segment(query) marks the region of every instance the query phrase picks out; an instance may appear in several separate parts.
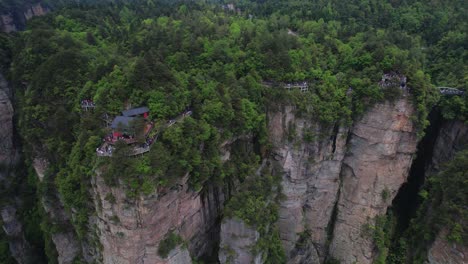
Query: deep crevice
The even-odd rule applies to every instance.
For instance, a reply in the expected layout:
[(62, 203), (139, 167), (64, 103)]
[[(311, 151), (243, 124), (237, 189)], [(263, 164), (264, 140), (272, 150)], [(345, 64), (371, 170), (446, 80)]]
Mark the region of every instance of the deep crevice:
[(330, 138), (332, 142), (332, 153), (335, 153), (336, 149), (336, 142), (339, 131), (339, 125), (338, 123), (334, 125), (333, 132), (331, 138)]
[(418, 145), (416, 157), (413, 161), (409, 174), (407, 182), (399, 189), (398, 193), (392, 202), (391, 211), (395, 216), (397, 220), (397, 225), (395, 231), (394, 238), (398, 238), (408, 227), (411, 219), (415, 216), (416, 212), (422, 201), (418, 194), (425, 180), (426, 169), (431, 162), (433, 154), (435, 142), (438, 136), (439, 130), (442, 120), (439, 108), (434, 108), (429, 115), (430, 124), (425, 131), (425, 135)]

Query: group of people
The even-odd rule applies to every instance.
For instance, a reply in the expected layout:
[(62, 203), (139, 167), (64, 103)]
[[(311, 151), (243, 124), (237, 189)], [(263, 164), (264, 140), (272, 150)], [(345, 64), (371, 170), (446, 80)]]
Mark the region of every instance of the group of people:
[[(106, 156), (111, 156), (115, 148), (112, 144), (119, 140), (124, 140), (128, 144), (135, 143), (133, 141), (136, 137), (133, 135), (123, 135), (115, 136), (113, 133), (106, 135), (103, 139), (104, 144), (100, 147), (95, 150), (99, 154), (97, 155)], [(140, 144), (139, 147), (146, 150), (143, 152), (146, 152), (149, 148), (155, 141), (157, 137), (149, 137), (147, 136), (144, 143)], [(182, 114), (185, 118), (186, 116), (190, 116), (194, 113), (190, 110), (188, 109)], [(177, 122), (173, 119), (169, 121), (169, 126)], [(138, 153), (138, 149), (134, 149), (137, 151)], [(132, 141), (132, 142), (128, 142), (128, 141)]]
[(382, 76), (382, 80), (379, 82), (379, 86), (383, 88), (394, 87), (398, 87), (398, 86), (402, 89), (408, 88), (406, 87), (407, 77), (397, 72), (395, 73), (389, 73), (385, 74)]
[(103, 146), (96, 149), (96, 152), (101, 155), (106, 155), (111, 156), (113, 152), (115, 149), (115, 147), (111, 145), (105, 144)]
[(81, 105), (85, 107), (95, 107), (95, 106), (94, 102), (90, 99), (84, 99), (81, 101)]
[(135, 139), (135, 136), (131, 135), (123, 135), (115, 137), (113, 134), (109, 134), (103, 138), (103, 141), (106, 142), (113, 143), (119, 140), (124, 140), (124, 141), (128, 140), (132, 140)]

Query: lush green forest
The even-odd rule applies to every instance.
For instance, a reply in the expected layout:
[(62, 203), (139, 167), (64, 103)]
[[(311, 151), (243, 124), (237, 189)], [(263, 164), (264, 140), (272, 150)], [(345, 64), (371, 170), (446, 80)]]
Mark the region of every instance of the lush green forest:
[[(448, 86), (466, 90), (468, 75), (466, 47), (468, 43), (466, 3), (462, 0), (440, 1), (395, 0), (311, 1), (235, 1), (239, 12), (228, 10), (219, 2), (137, 0), (133, 1), (114, 1), (110, 4), (97, 6), (78, 1), (69, 7), (60, 8), (56, 1), (56, 10), (47, 16), (31, 19), (25, 31), (6, 36), (0, 34), (0, 62), (10, 67), (8, 75), (14, 85), (18, 108), (18, 123), (28, 161), (39, 155), (46, 157), (51, 165), (37, 192), (47, 196), (50, 190), (59, 190), (67, 209), (76, 212), (73, 221), (79, 237), (85, 236), (92, 205), (88, 194), (91, 177), (98, 169), (109, 185), (125, 185), (129, 198), (150, 194), (155, 188), (169, 186), (188, 172), (193, 190), (202, 190), (207, 181), (221, 183), (231, 181), (235, 176), (245, 180), (258, 165), (260, 153), (240, 150), (235, 160), (243, 166), (222, 163), (218, 145), (238, 135), (252, 135), (267, 152), (269, 146), (266, 134), (266, 110), (274, 105), (294, 103), (300, 112), (326, 125), (349, 124), (374, 103), (393, 99), (399, 90), (379, 88), (377, 84), (383, 73), (398, 72), (407, 76), (411, 95), (417, 109), (416, 121), (421, 135), (428, 124), (426, 117), (435, 104), (441, 104), (445, 118), (468, 120), (468, 97), (440, 97), (435, 86)], [(95, 152), (105, 134), (101, 116), (106, 113), (116, 116), (126, 105), (150, 107), (150, 118), (158, 122), (165, 122), (190, 108), (194, 114), (164, 131), (147, 156), (136, 159), (127, 159), (124, 146), (120, 146), (110, 160), (97, 157)], [(246, 190), (245, 201), (234, 200), (226, 211), (261, 227), (263, 219), (255, 219), (253, 207), (262, 206), (275, 194), (250, 192)], [(286, 92), (279, 88), (263, 86), (263, 82), (293, 82), (305, 80), (311, 83), (310, 93)], [(278, 182), (270, 174), (266, 180), (254, 181), (250, 185), (269, 189)], [(83, 112), (80, 108), (80, 101), (91, 97), (96, 104), (95, 112)], [(279, 242), (275, 234), (268, 234), (270, 250), (282, 258), (283, 254), (275, 247)], [(275, 222), (276, 212), (273, 205), (265, 221)], [(3, 1), (0, 8), (12, 7), (19, 1)], [(351, 86), (352, 96), (345, 94)], [(251, 208), (242, 208), (246, 201)]]

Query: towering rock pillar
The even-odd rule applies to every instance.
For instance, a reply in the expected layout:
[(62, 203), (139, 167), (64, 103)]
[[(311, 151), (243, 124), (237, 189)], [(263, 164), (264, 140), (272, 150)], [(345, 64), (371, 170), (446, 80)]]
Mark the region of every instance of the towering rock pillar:
[[(10, 188), (13, 180), (16, 176), (13, 172), (13, 168), (17, 163), (18, 156), (14, 143), (13, 114), (14, 115), (13, 107), (9, 96), (10, 92), (10, 88), (4, 77), (0, 73), (0, 186), (2, 193), (6, 194)], [(5, 195), (4, 199), (9, 199), (7, 203), (2, 204), (0, 208), (0, 215), (2, 222), (2, 227), (6, 235), (8, 236), (10, 251), (12, 255), (18, 263), (27, 263), (31, 258), (31, 247), (24, 237), (23, 228), (16, 214), (18, 205), (15, 198)]]
[[(311, 117), (307, 118), (296, 116), (293, 106), (285, 106), (282, 110), (269, 113), (269, 123), (270, 139), (273, 145), (274, 157), (283, 171), (282, 190), (284, 197), (280, 205), (279, 214), (279, 226), (281, 239), (290, 263), (317, 263), (326, 256), (327, 230), (336, 200), (340, 183), (339, 178), (342, 160), (344, 156), (348, 129), (338, 125), (325, 127)], [(299, 239), (304, 240), (299, 248), (297, 246)]]
[(414, 110), (413, 105), (406, 96), (392, 103), (388, 102), (376, 105), (364, 115), (360, 121), (356, 122), (350, 132), (348, 150), (342, 164), (340, 195), (337, 207), (338, 213), (334, 228), (333, 237), (330, 247), (330, 255), (343, 263), (358, 263), (362, 264), (371, 263), (375, 257), (373, 236), (365, 233), (365, 225), (375, 225), (375, 218), (386, 213), (387, 208), (391, 203), (401, 185), (406, 181), (417, 146), (416, 128), (411, 120)]

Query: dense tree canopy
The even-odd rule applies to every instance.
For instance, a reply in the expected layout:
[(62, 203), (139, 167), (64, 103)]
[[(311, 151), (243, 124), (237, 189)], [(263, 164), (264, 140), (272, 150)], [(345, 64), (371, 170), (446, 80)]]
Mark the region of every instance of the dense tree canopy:
[[(207, 181), (220, 182), (248, 174), (259, 163), (257, 158), (238, 153), (241, 169), (221, 162), (220, 145), (236, 136), (250, 135), (266, 148), (266, 109), (272, 105), (295, 104), (300, 113), (328, 125), (350, 123), (376, 102), (395, 99), (400, 93), (380, 89), (377, 84), (383, 73), (398, 72), (406, 75), (417, 113), (415, 117), (420, 133), (428, 123), (426, 117), (430, 109), (440, 99), (435, 86), (448, 86), (466, 90), (468, 79), (466, 62), (467, 28), (464, 0), (433, 1), (429, 4), (420, 0), (394, 1), (364, 0), (341, 1), (337, 0), (287, 1), (274, 0), (256, 1), (239, 0), (234, 2), (238, 10), (230, 10), (218, 1), (207, 2), (142, 0), (132, 1), (63, 1), (46, 2), (56, 10), (52, 14), (32, 19), (25, 31), (10, 36), (0, 35), (0, 64), (11, 64), (10, 76), (15, 87), (19, 106), (19, 126), (28, 159), (42, 155), (52, 162), (44, 181), (60, 191), (67, 208), (77, 212), (73, 219), (80, 237), (84, 235), (90, 201), (87, 192), (91, 176), (98, 167), (108, 184), (125, 184), (129, 198), (151, 194), (155, 188), (169, 186), (188, 173), (193, 190), (202, 190)], [(162, 132), (149, 154), (137, 159), (126, 158), (126, 145), (118, 146), (115, 154), (110, 160), (96, 157), (95, 151), (106, 132), (101, 120), (102, 114), (117, 115), (126, 105), (150, 107), (150, 119), (161, 125), (189, 108), (194, 114)], [(466, 97), (444, 97), (439, 101), (447, 118), (467, 119), (468, 103)], [(257, 207), (269, 199), (268, 194), (245, 196), (245, 201), (235, 200), (229, 208), (231, 214), (258, 225), (248, 209), (236, 211), (235, 204), (247, 202)], [(287, 92), (275, 85), (265, 87), (264, 83), (295, 82), (308, 80), (311, 88), (305, 94), (298, 91)], [(80, 100), (92, 98), (97, 108), (91, 112), (80, 111)], [(0, 10), (35, 2), (31, 1), (1, 1)], [(272, 186), (273, 178), (265, 182), (259, 181), (252, 184)], [(270, 219), (275, 219), (275, 208), (271, 207)], [(277, 235), (270, 238), (278, 243)], [(248, 157), (257, 162), (249, 164)]]

